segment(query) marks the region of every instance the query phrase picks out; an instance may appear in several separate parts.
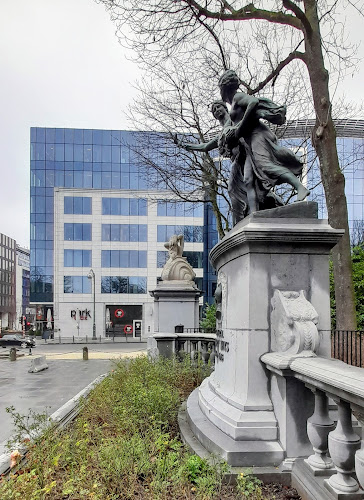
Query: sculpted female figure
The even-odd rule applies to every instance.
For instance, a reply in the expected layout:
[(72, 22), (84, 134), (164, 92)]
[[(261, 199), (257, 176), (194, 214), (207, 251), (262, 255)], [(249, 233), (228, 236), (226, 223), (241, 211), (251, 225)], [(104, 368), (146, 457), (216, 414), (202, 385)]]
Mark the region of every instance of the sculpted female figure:
[[(193, 144), (183, 143), (176, 141), (177, 144), (190, 151), (194, 150), (196, 151), (207, 152), (212, 150), (218, 148), (221, 156), (230, 158), (232, 163), (228, 186), (228, 192), (231, 202), (233, 214), (233, 223), (235, 224), (246, 216), (250, 211), (248, 205), (248, 199), (247, 192), (244, 181), (244, 165), (246, 161), (246, 150), (240, 143), (240, 139), (235, 135), (236, 129), (230, 117), (226, 104), (222, 101), (215, 101), (212, 105), (211, 110), (214, 117), (220, 122), (222, 129), (219, 135), (207, 143)], [(270, 192), (271, 186), (261, 182), (258, 178), (254, 178), (252, 186), (256, 193), (258, 209), (271, 208), (283, 204), (273, 192)]]
[(263, 118), (275, 124), (284, 124), (286, 107), (277, 105), (268, 99), (254, 97), (243, 92), (238, 92), (240, 81), (236, 73), (230, 69), (220, 77), (219, 84), (222, 99), (231, 105), (230, 117), (234, 126), (228, 133), (227, 140), (231, 141), (234, 137), (245, 150), (246, 155), (243, 178), (249, 205), (249, 211), (253, 212), (259, 209), (259, 195), (255, 189), (256, 179), (259, 179), (266, 188), (285, 183), (289, 184), (297, 190), (297, 201), (303, 201), (310, 192), (301, 184), (297, 176), (302, 173), (303, 165), (290, 149), (278, 145), (276, 136), (259, 118)]

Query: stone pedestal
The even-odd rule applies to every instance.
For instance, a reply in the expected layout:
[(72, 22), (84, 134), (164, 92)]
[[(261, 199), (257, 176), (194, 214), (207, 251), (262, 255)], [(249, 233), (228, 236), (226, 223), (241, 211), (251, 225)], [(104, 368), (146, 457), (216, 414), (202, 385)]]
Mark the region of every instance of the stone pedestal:
[(199, 324), (199, 298), (202, 292), (198, 289), (193, 281), (181, 280), (172, 280), (168, 281), (162, 281), (157, 285), (156, 289), (149, 292), (154, 298), (154, 333), (174, 333), (176, 325), (182, 325), (186, 328), (198, 328)]
[[(217, 451), (233, 465), (246, 466), (278, 465), (287, 455), (286, 432), (291, 432), (292, 423), (286, 423), (284, 433), (280, 436), (279, 423), (287, 420), (287, 410), (295, 397), (294, 386), (289, 390), (276, 384), (271, 389), (268, 376), (259, 356), (278, 348), (271, 332), (272, 299), (276, 291), (298, 293), (312, 304), (318, 315), (316, 353), (323, 356), (330, 356), (329, 252), (341, 236), (342, 231), (331, 228), (326, 221), (317, 219), (317, 204), (312, 202), (302, 202), (277, 209), (262, 211), (251, 215), (236, 225), (210, 253), (210, 259), (218, 274), (218, 282), (222, 292), (221, 307), (221, 319), (218, 332), (215, 372), (192, 394), (187, 403), (188, 418), (192, 429), (197, 437), (209, 451)], [(308, 440), (304, 438), (300, 454), (300, 442), (290, 451), (296, 456), (306, 456)], [(287, 403), (287, 397), (293, 400)]]
[[(176, 326), (183, 327), (184, 331), (189, 328), (199, 328), (199, 299), (201, 292), (196, 286), (194, 281), (184, 280), (170, 280), (159, 282), (155, 290), (150, 291), (150, 295), (154, 297), (154, 334), (148, 340), (148, 353), (153, 357), (160, 354), (166, 357), (172, 357), (174, 353), (176, 335), (174, 335)], [(156, 352), (161, 350), (162, 345), (162, 352)]]

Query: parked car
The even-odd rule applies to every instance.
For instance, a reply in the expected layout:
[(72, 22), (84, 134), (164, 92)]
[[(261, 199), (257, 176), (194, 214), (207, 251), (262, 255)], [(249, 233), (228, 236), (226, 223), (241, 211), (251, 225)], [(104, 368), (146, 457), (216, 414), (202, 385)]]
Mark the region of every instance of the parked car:
[(22, 348), (26, 348), (32, 347), (36, 346), (34, 340), (23, 336), (19, 334), (8, 334), (0, 338), (0, 344), (3, 348), (15, 346), (19, 346)]

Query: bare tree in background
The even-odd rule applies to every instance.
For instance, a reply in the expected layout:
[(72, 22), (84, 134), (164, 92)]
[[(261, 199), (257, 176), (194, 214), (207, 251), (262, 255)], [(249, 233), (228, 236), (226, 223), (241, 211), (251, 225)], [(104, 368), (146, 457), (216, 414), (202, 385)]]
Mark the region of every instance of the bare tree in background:
[[(176, 136), (182, 136), (184, 131), (189, 130), (188, 139), (194, 142), (198, 138), (202, 143), (218, 133), (218, 129), (209, 109), (212, 101), (212, 95), (210, 89), (204, 89), (195, 82), (191, 82), (183, 68), (176, 68), (174, 74), (158, 66), (158, 84), (156, 88), (153, 70), (149, 72), (148, 79), (137, 85), (139, 92), (130, 110), (129, 115), (135, 129), (149, 133), (137, 134), (136, 146), (131, 146), (139, 167), (139, 174), (145, 177), (148, 186), (168, 189), (183, 201), (209, 202), (216, 218), (219, 236), (222, 237), (229, 228), (229, 220), (230, 202), (227, 196), (228, 163), (208, 154), (197, 154), (180, 149), (177, 155)], [(205, 95), (205, 101), (201, 102), (197, 97)], [(221, 204), (229, 210), (220, 210)]]
[(360, 218), (360, 220), (357, 219), (353, 221), (353, 224), (351, 232), (351, 243), (352, 247), (359, 246), (364, 244), (364, 220)]
[[(344, 69), (350, 66), (352, 55), (344, 43), (343, 16), (338, 10), (338, 2), (334, 0), (321, 1), (313, 0), (294, 1), (284, 0), (269, 4), (269, 10), (262, 8), (263, 2), (245, 4), (243, 1), (207, 0), (201, 3), (196, 0), (140, 0), (137, 4), (131, 0), (99, 0), (110, 9), (113, 18), (119, 25), (123, 38), (137, 54), (139, 62), (147, 67), (164, 64), (172, 72), (174, 67), (184, 64), (188, 67), (192, 78), (200, 78), (202, 85), (220, 74), (222, 69), (233, 68), (239, 73), (244, 75), (244, 85), (250, 94), (265, 90), (269, 84), (274, 99), (281, 101), (276, 81), (287, 76), (286, 69), (293, 64), (295, 70), (293, 74), (299, 79), (305, 66), (310, 84), (304, 92), (309, 93), (316, 120), (312, 135), (312, 143), (318, 156), (330, 224), (334, 227), (345, 229), (345, 234), (333, 251), (333, 263), (335, 279), (335, 295), (337, 310), (337, 329), (355, 329), (356, 323), (347, 207), (344, 186), (344, 177), (340, 169), (329, 87), (329, 72), (333, 77), (340, 78)], [(292, 108), (303, 96), (299, 92), (288, 100)], [(219, 50), (211, 50), (211, 40)], [(263, 71), (267, 75), (263, 78), (256, 78)], [(240, 57), (240, 64), (234, 59), (233, 54)], [(354, 7), (361, 11), (361, 5), (355, 3)], [(349, 1), (344, 4), (349, 6), (354, 4)], [(257, 49), (264, 52), (257, 54)]]

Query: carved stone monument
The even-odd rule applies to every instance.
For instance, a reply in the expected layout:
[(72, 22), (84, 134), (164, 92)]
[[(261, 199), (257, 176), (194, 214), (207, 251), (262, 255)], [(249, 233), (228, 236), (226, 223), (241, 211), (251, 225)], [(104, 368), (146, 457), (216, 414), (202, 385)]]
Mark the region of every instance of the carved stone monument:
[(268, 373), (259, 358), (267, 352), (275, 351), (288, 362), (299, 356), (330, 356), (329, 253), (343, 232), (331, 228), (326, 220), (317, 220), (317, 203), (302, 201), (295, 204), (254, 213), (238, 223), (211, 251), (210, 259), (218, 274), (216, 297), (217, 307), (217, 332), (215, 372), (192, 393), (187, 402), (187, 420), (194, 435), (206, 450), (218, 453), (233, 466), (256, 466), (277, 465), (292, 457), (305, 457), (313, 453), (306, 431), (306, 422), (313, 412), (312, 397), (305, 398), (305, 388), (295, 380)]
[[(183, 326), (185, 328), (198, 328), (199, 324), (199, 299), (201, 292), (197, 287), (194, 281), (195, 274), (191, 266), (183, 256), (184, 240), (183, 235), (173, 235), (165, 245), (168, 250), (169, 257), (162, 271), (161, 278), (155, 289), (149, 292), (154, 298), (154, 333), (148, 343), (148, 352), (155, 351), (156, 345), (156, 338), (162, 338), (165, 345), (165, 350), (162, 354), (169, 356), (173, 354), (174, 344), (174, 340), (177, 336), (175, 333), (176, 326)], [(159, 345), (163, 344), (159, 341)]]

